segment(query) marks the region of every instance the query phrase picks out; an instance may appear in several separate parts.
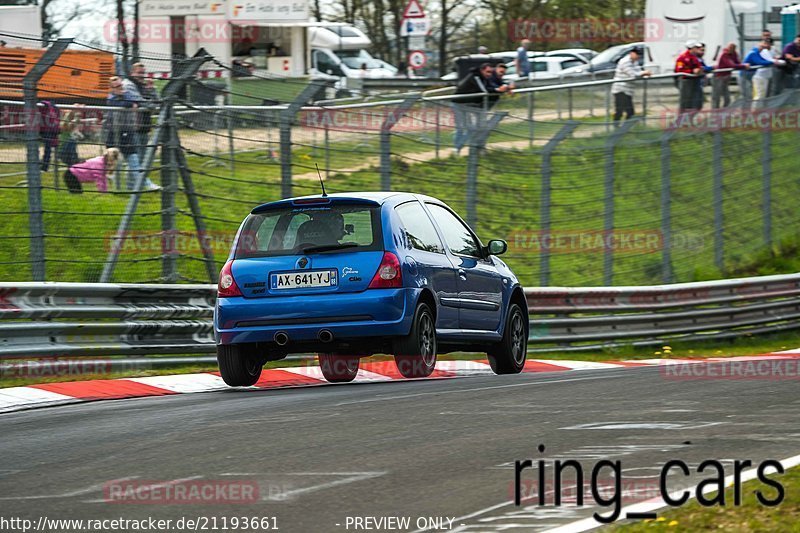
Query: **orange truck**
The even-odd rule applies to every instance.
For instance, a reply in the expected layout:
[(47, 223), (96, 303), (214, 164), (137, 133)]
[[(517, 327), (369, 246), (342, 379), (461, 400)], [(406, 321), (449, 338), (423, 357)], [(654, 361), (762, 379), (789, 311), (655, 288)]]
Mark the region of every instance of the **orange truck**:
[[(38, 98), (64, 103), (99, 103), (105, 100), (109, 92), (109, 78), (115, 74), (114, 54), (99, 51), (65, 50), (38, 82)], [(29, 48), (8, 48), (0, 48), (0, 99), (15, 100), (23, 100), (23, 78), (44, 54), (45, 49)]]

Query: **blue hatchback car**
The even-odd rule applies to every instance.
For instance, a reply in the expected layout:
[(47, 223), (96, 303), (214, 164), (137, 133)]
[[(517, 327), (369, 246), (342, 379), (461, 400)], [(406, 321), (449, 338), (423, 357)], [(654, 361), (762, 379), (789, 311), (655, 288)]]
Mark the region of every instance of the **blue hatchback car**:
[(505, 241), (492, 239), (486, 246), (453, 210), (435, 198), (409, 193), (377, 192), (323, 195), (282, 200), (255, 207), (241, 225), (227, 261), (220, 274), (214, 322), (219, 368), (224, 381), (231, 386), (250, 386), (258, 380), (264, 362), (283, 359), (287, 354), (317, 352), (323, 375), (331, 382), (350, 382), (358, 372), (360, 358), (378, 353), (393, 354), (400, 374), (411, 379), (431, 375), (438, 354), (454, 351), (487, 351), (491, 367), (497, 374), (520, 373), (526, 360), (528, 332), (527, 306), (522, 288), (513, 272), (497, 257), (508, 249)]

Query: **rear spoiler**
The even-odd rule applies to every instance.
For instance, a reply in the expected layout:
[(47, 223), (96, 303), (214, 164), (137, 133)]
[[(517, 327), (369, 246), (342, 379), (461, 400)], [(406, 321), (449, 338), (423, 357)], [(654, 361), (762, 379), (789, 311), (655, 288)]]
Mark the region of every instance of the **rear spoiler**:
[(258, 214), (271, 211), (292, 208), (315, 207), (326, 207), (348, 205), (357, 205), (371, 207), (376, 207), (381, 206), (379, 202), (369, 199), (353, 197), (325, 197), (320, 196), (316, 197), (307, 197), (283, 200), (260, 205), (251, 210), (251, 214)]

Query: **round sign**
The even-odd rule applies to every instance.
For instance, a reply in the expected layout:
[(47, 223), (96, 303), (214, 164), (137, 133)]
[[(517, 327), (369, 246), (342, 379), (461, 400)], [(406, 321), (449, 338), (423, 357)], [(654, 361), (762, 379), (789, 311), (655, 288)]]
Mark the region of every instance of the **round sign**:
[(409, 53), (408, 58), (408, 63), (411, 68), (418, 69), (422, 68), (426, 65), (427, 59), (426, 55), (423, 51), (419, 50), (414, 50)]

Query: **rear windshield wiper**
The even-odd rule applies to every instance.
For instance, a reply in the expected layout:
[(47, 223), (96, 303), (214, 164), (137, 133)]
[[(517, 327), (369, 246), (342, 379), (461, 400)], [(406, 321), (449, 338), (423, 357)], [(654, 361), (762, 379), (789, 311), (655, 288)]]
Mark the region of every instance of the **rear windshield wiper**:
[(303, 254), (316, 253), (320, 253), (329, 251), (340, 250), (360, 247), (357, 243), (343, 243), (330, 245), (310, 246), (299, 251)]

